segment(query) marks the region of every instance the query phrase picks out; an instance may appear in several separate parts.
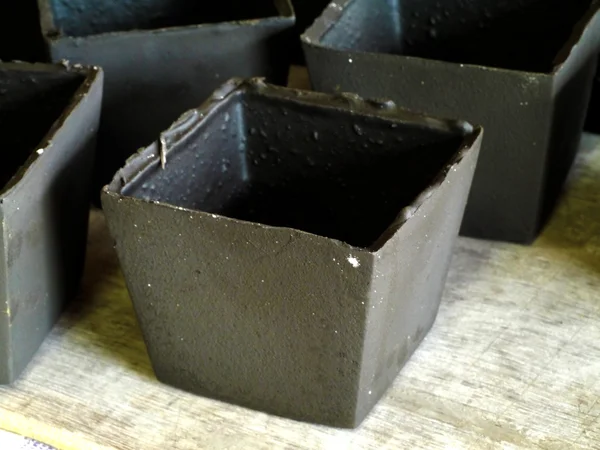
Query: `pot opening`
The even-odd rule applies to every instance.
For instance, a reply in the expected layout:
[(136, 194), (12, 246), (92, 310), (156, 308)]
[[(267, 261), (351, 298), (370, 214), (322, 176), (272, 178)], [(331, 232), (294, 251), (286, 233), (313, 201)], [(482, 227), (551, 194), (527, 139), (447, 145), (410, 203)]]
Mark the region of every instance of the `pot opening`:
[(278, 11), (273, 0), (224, 0), (212, 2), (193, 0), (109, 0), (105, 1), (73, 0), (50, 0), (56, 28), (64, 34), (73, 37), (81, 37), (104, 33), (155, 29), (223, 22), (247, 20), (278, 16)]
[(61, 116), (71, 102), (74, 95), (85, 80), (85, 76), (77, 73), (0, 70), (0, 132), (4, 139), (3, 144), (5, 151), (3, 158), (3, 163), (0, 167), (0, 186), (4, 187), (37, 148), (52, 126)]
[(484, 0), (476, 2), (469, 0), (354, 0), (346, 8), (340, 19), (333, 25), (322, 39), (322, 44), (340, 49), (403, 55), (443, 61), (525, 71), (545, 73), (552, 71), (554, 59), (573, 33), (574, 26), (591, 6), (592, 0)]
[(122, 194), (272, 226), (288, 227), (343, 241), (354, 246), (366, 248), (373, 244), (393, 222), (402, 208), (412, 203), (415, 199), (447, 165), (459, 149), (464, 138), (463, 131), (446, 131), (374, 117), (357, 115), (352, 112), (244, 93), (231, 96), (218, 107), (218, 114), (209, 115), (195, 133), (170, 150), (165, 170), (157, 162), (123, 189)]

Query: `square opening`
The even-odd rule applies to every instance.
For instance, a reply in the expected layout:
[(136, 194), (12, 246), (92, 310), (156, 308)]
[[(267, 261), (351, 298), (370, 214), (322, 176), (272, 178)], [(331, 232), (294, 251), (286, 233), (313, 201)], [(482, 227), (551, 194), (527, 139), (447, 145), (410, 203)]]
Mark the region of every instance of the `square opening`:
[(0, 167), (0, 188), (5, 188), (7, 184), (32, 153), (37, 150), (41, 142), (55, 122), (59, 119), (71, 102), (76, 92), (85, 80), (85, 76), (81, 74), (61, 72), (46, 72), (4, 69), (0, 71), (0, 132), (4, 138), (3, 145), (4, 149), (3, 163)]
[(64, 35), (74, 37), (82, 37), (104, 33), (154, 29), (195, 25), (211, 23), (257, 19), (279, 15), (275, 0), (226, 0), (210, 2), (191, 0), (48, 0), (50, 4), (56, 28)]
[(339, 19), (321, 40), (321, 44), (339, 49), (412, 56), (435, 60), (541, 73), (552, 72), (554, 60), (571, 35), (576, 24), (590, 7), (592, 0), (480, 0), (352, 0)]
[(193, 134), (171, 149), (165, 169), (156, 162), (122, 190), (122, 194), (267, 225), (292, 228), (343, 241), (351, 245), (366, 248), (372, 245), (394, 221), (402, 208), (409, 205), (445, 167), (459, 150), (465, 137), (462, 130), (450, 131), (394, 121), (380, 117), (354, 114), (350, 111), (285, 100), (253, 93), (235, 93), (219, 105), (217, 111), (207, 116)]

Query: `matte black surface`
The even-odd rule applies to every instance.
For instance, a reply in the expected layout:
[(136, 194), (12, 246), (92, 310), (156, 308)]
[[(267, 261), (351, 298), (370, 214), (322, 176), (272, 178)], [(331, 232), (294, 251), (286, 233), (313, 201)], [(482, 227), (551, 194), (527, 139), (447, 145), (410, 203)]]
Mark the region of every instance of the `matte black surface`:
[(90, 194), (90, 182), (93, 163), (95, 136), (99, 121), (102, 92), (102, 74), (99, 70), (35, 64), (0, 64), (0, 133), (3, 138), (3, 163), (0, 167), (0, 287), (0, 384), (12, 383), (25, 368), (68, 301), (76, 295), (83, 267), (86, 244)]
[(234, 76), (263, 76), (276, 83), (286, 84), (295, 19), (289, 0), (262, 0), (254, 2), (231, 0), (210, 3), (193, 0), (118, 0), (91, 3), (80, 0), (39, 0), (42, 26), (53, 61), (67, 59), (73, 62), (101, 66), (107, 74), (101, 127), (98, 138), (98, 153), (94, 186), (98, 193), (127, 158), (138, 149), (149, 144), (161, 130), (166, 129), (183, 112), (201, 103), (224, 81)]
[(103, 206), (158, 379), (186, 390), (292, 418), (342, 427), (356, 427), (380, 398), (433, 324), (476, 162), (482, 132), (465, 123), (426, 118), (396, 109), (391, 102), (367, 102), (355, 96), (338, 97), (274, 87), (259, 80), (234, 80), (222, 87), (202, 108), (188, 112), (153, 145), (133, 156), (103, 192)]
[(461, 233), (474, 237), (529, 243), (536, 237), (552, 209), (575, 155), (584, 121), (600, 42), (600, 23), (597, 3), (589, 0), (559, 1), (519, 0), (470, 2), (459, 0), (441, 2), (430, 0), (341, 0), (327, 10), (302, 38), (313, 88), (323, 91), (348, 91), (371, 97), (389, 97), (411, 110), (449, 117), (458, 117), (483, 125), (486, 130), (486, 139), (469, 198)]

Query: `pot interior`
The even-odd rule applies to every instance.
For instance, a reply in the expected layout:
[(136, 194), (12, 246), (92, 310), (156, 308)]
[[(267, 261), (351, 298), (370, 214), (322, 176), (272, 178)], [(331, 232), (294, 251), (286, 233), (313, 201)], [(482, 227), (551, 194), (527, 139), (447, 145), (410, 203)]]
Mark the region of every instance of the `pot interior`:
[(264, 18), (279, 15), (274, 0), (223, 0), (210, 2), (195, 0), (46, 0), (50, 2), (56, 28), (66, 36), (80, 37), (104, 33), (152, 29)]
[(37, 150), (42, 141), (52, 126), (61, 116), (71, 102), (75, 93), (85, 80), (85, 76), (78, 73), (0, 70), (0, 132), (3, 137), (3, 145), (4, 149), (3, 163), (0, 167), (0, 186), (4, 188), (10, 180), (33, 152)]
[(343, 241), (354, 246), (367, 247), (374, 243), (393, 222), (402, 208), (410, 204), (445, 167), (460, 148), (464, 137), (464, 130), (451, 131), (392, 121), (378, 117), (353, 114), (349, 111), (277, 99), (250, 93), (232, 95), (219, 106), (218, 113), (209, 115), (192, 135), (170, 149), (165, 170), (157, 162), (123, 189), (123, 194), (257, 223), (292, 228)]
[(543, 73), (552, 71), (554, 59), (570, 37), (576, 24), (590, 7), (592, 0), (445, 0), (353, 0), (347, 7), (341, 17), (322, 39), (322, 44), (340, 49), (403, 55), (452, 62)]

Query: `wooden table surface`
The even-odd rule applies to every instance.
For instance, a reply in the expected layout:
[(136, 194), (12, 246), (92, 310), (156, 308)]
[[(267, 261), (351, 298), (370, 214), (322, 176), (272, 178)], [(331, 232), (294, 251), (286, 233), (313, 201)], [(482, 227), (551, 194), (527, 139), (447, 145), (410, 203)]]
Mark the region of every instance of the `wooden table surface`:
[(88, 264), (82, 297), (60, 320), (19, 382), (11, 387), (0, 388), (0, 427), (44, 441), (61, 449), (133, 449), (138, 450), (235, 449), (559, 449), (600, 448), (600, 191), (600, 138), (586, 134), (574, 173), (553, 219), (535, 245), (529, 247), (459, 238), (438, 319), (430, 334), (397, 379), (392, 388), (358, 430), (339, 430), (296, 422), (187, 394), (156, 382), (101, 212), (92, 212)]

